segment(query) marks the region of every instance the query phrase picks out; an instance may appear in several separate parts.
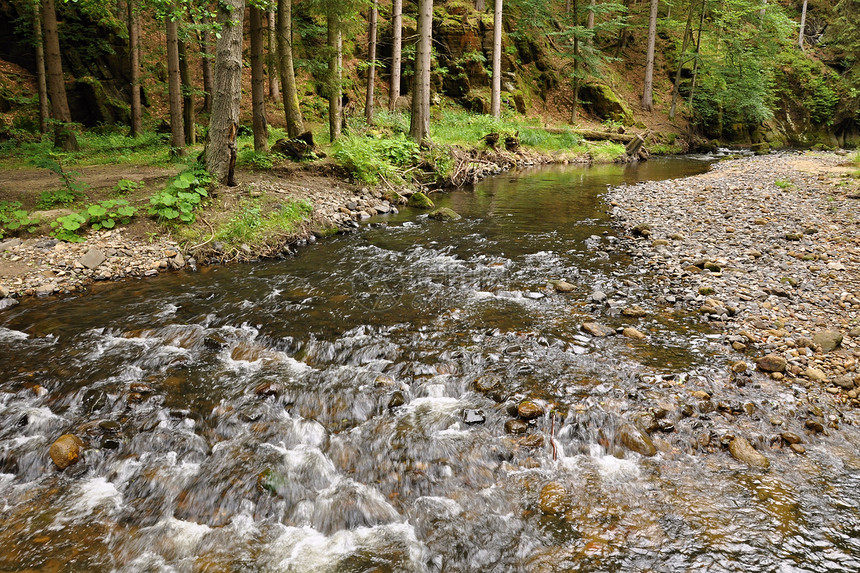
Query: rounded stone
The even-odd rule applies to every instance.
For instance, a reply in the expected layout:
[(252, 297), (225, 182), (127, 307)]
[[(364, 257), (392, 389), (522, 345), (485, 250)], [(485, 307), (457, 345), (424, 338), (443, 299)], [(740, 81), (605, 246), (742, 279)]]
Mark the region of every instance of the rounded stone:
[(55, 465), (62, 471), (79, 460), (84, 444), (80, 438), (72, 434), (64, 434), (57, 439), (50, 447), (49, 454)]
[(525, 420), (529, 420), (537, 418), (544, 415), (545, 411), (542, 406), (532, 401), (527, 400), (520, 403), (517, 408), (517, 412), (520, 417)]
[(557, 482), (550, 482), (542, 487), (540, 494), (539, 501), (540, 508), (543, 513), (549, 515), (557, 515), (562, 514), (566, 511), (568, 504), (568, 495), (565, 487), (561, 484)]

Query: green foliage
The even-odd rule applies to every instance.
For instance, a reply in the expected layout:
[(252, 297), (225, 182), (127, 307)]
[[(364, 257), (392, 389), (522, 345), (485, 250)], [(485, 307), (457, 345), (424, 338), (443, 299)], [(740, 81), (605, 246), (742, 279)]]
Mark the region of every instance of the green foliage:
[(145, 186), (143, 181), (137, 182), (127, 179), (123, 178), (115, 185), (114, 190), (118, 195), (126, 195), (133, 192), (141, 189)]
[(787, 51), (780, 54), (780, 61), (781, 67), (777, 76), (779, 80), (782, 95), (784, 102), (791, 102), (798, 101), (808, 113), (811, 121), (818, 125), (828, 125), (832, 124), (836, 108), (840, 98), (837, 90), (840, 83), (838, 76), (821, 64), (796, 51)]
[(53, 152), (48, 154), (36, 157), (32, 162), (37, 166), (48, 170), (60, 177), (64, 185), (64, 189), (59, 192), (48, 192), (48, 194), (43, 193), (40, 203), (45, 202), (49, 207), (59, 204), (65, 205), (70, 204), (83, 195), (85, 191), (90, 187), (87, 184), (80, 180), (81, 172), (69, 170), (63, 167), (61, 155)]
[(148, 213), (157, 218), (159, 222), (190, 223), (195, 219), (194, 211), (208, 196), (207, 186), (212, 182), (211, 174), (200, 168), (182, 172), (167, 184), (164, 189), (151, 197)]
[(252, 150), (248, 150), (240, 153), (238, 160), (239, 165), (246, 165), (258, 170), (271, 170), (274, 164), (273, 154), (263, 153), (258, 153)]
[(7, 235), (15, 234), (23, 230), (30, 232), (35, 232), (36, 226), (40, 223), (39, 219), (30, 215), (26, 210), (21, 209), (21, 202), (6, 202), (0, 202), (0, 239)]
[(118, 224), (128, 224), (132, 218), (136, 215), (137, 209), (129, 204), (126, 199), (110, 199), (91, 204), (81, 211), (58, 217), (51, 225), (53, 235), (58, 239), (71, 242), (80, 242), (86, 239), (79, 234), (87, 227), (94, 230), (107, 229), (112, 229)]
[(792, 182), (786, 179), (779, 179), (774, 181), (774, 185), (781, 189), (787, 189), (793, 187), (793, 186)]
[(236, 247), (242, 244), (261, 244), (274, 237), (279, 237), (293, 233), (301, 222), (306, 220), (313, 210), (313, 206), (306, 201), (290, 201), (286, 203), (277, 205), (272, 210), (265, 212), (259, 200), (243, 200), (234, 216), (216, 230), (215, 238), (229, 247)]
[(402, 181), (397, 168), (411, 164), (417, 159), (419, 148), (417, 144), (402, 134), (398, 134), (390, 138), (376, 138), (360, 135), (352, 135), (339, 139), (335, 145), (335, 158), (343, 164), (357, 180), (367, 184), (378, 184), (380, 179)]
[(83, 194), (73, 192), (68, 189), (57, 189), (59, 190), (45, 191), (41, 192), (40, 197), (36, 205), (37, 209), (44, 210), (51, 209), (58, 206), (66, 206), (70, 205), (80, 198)]

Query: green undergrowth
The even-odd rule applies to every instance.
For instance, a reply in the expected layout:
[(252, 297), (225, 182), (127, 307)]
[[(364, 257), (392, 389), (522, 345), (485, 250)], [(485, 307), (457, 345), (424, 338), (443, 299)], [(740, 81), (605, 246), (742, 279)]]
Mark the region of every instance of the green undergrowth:
[[(65, 165), (82, 166), (116, 164), (166, 166), (175, 162), (170, 155), (168, 141), (165, 135), (152, 132), (146, 132), (138, 137), (132, 137), (120, 132), (96, 132), (88, 129), (77, 134), (80, 151), (74, 152), (59, 152), (53, 148), (51, 138), (47, 136), (40, 137), (30, 134), (18, 138), (14, 138), (0, 144), (0, 170), (40, 167), (48, 160), (59, 160)], [(189, 154), (194, 151), (191, 147)]]
[(226, 252), (238, 251), (243, 245), (253, 246), (277, 246), (300, 229), (302, 223), (308, 220), (314, 208), (308, 201), (270, 202), (264, 198), (243, 198), (231, 213), (220, 222), (215, 223), (213, 238), (224, 246)]

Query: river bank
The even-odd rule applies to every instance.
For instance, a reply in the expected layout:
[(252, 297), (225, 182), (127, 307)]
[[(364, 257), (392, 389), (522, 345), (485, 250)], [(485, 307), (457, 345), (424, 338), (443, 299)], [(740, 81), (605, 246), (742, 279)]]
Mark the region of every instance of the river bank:
[(699, 314), (714, 327), (725, 329), (728, 353), (734, 357), (733, 374), (738, 379), (754, 368), (790, 385), (824, 389), (839, 402), (859, 407), (860, 359), (860, 234), (856, 212), (857, 192), (856, 166), (850, 165), (844, 156), (816, 153), (789, 153), (739, 159), (715, 164), (709, 173), (677, 180), (647, 182), (612, 188), (606, 195), (612, 216), (626, 236), (626, 244), (640, 269), (653, 278), (651, 289), (657, 303), (666, 307), (680, 307)]

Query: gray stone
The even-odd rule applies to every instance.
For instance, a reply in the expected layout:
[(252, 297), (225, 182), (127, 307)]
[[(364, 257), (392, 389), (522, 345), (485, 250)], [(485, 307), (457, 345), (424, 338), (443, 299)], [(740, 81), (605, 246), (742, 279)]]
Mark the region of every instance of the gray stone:
[(83, 266), (91, 270), (95, 269), (105, 261), (105, 255), (99, 248), (92, 247), (77, 261)]
[(591, 293), (590, 298), (593, 302), (598, 303), (602, 303), (607, 299), (607, 295), (601, 291), (597, 290)]
[(817, 333), (813, 335), (812, 339), (815, 344), (821, 347), (822, 352), (830, 352), (841, 346), (843, 336), (840, 331), (826, 330)]
[(853, 378), (849, 375), (843, 375), (836, 377), (833, 381), (834, 384), (839, 387), (846, 390), (852, 390), (855, 386)]
[(14, 248), (21, 245), (22, 241), (17, 238), (13, 238), (5, 241), (0, 242), (0, 252)]
[(0, 311), (13, 307), (19, 304), (18, 300), (14, 298), (2, 298), (0, 301)]
[(563, 280), (557, 280), (555, 281), (550, 281), (550, 284), (552, 284), (557, 292), (564, 293), (568, 293), (574, 291), (575, 288), (573, 284)]

